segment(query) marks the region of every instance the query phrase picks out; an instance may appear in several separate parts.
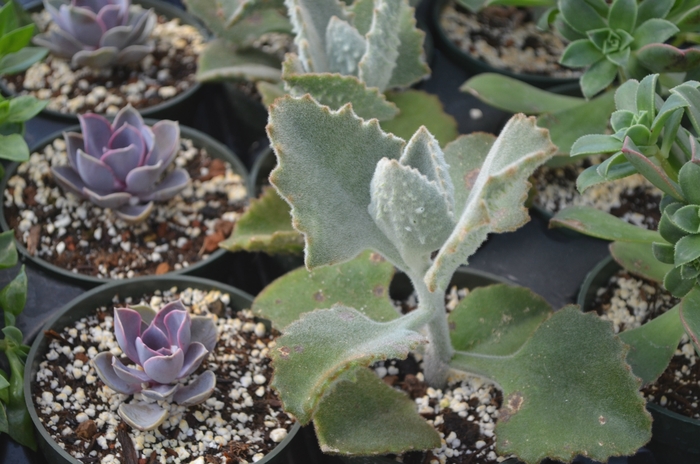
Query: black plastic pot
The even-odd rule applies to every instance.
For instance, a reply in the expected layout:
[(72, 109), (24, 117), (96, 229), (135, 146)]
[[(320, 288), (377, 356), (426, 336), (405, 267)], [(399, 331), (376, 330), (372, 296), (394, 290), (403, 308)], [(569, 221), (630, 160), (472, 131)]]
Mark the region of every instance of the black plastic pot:
[[(196, 95), (201, 87), (201, 83), (195, 82), (192, 87), (172, 98), (153, 106), (138, 110), (142, 116), (158, 119), (166, 119), (181, 120), (189, 123), (196, 104)], [(136, 0), (135, 3), (147, 8), (153, 8), (157, 14), (162, 15), (170, 19), (175, 18), (179, 19), (180, 23), (196, 27), (206, 41), (210, 36), (209, 31), (203, 26), (201, 22), (184, 10), (162, 0)], [(53, 110), (45, 109), (40, 113), (47, 118), (69, 123), (77, 123), (77, 113), (63, 113)], [(43, 3), (39, 0), (32, 1), (25, 5), (26, 10), (33, 13), (43, 10)], [(15, 95), (6, 86), (4, 81), (0, 80), (0, 89), (4, 95)]]
[[(243, 178), (249, 193), (251, 192), (250, 181), (247, 170), (238, 157), (225, 146), (202, 132), (185, 126), (180, 126), (181, 137), (192, 140), (196, 147), (205, 148), (211, 157), (221, 159), (230, 164), (233, 170)], [(113, 279), (104, 279), (92, 276), (71, 272), (30, 254), (23, 244), (16, 240), (15, 241), (18, 250), (24, 258), (55, 276), (63, 280), (89, 288), (115, 280)], [(217, 275), (216, 266), (227, 253), (224, 249), (219, 249), (210, 254), (209, 258), (200, 261), (180, 270), (173, 270), (167, 275), (180, 274), (208, 277)], [(58, 138), (62, 138), (62, 130), (46, 137), (30, 148), (30, 152), (37, 152)], [(0, 191), (4, 192), (7, 187), (7, 182), (15, 173), (20, 164), (15, 162), (6, 167), (5, 175), (0, 183)], [(11, 229), (5, 217), (4, 203), (0, 207), (0, 228), (4, 231)], [(80, 126), (72, 126), (65, 130), (80, 132)], [(157, 121), (151, 120), (145, 120), (146, 124), (152, 125)], [(219, 272), (226, 272), (222, 268)]]
[(429, 18), (431, 23), (433, 34), (437, 47), (455, 63), (471, 75), (487, 72), (499, 73), (522, 81), (529, 84), (540, 88), (547, 89), (565, 84), (569, 84), (577, 82), (579, 78), (563, 78), (553, 77), (531, 74), (517, 73), (501, 68), (496, 68), (481, 60), (463, 51), (450, 39), (440, 23), (440, 17), (444, 8), (449, 0), (433, 0)]
[[(653, 417), (652, 432), (652, 438), (647, 447), (653, 454), (658, 464), (672, 464), (700, 462), (700, 420), (689, 418), (668, 410), (652, 402), (647, 402), (647, 408)], [(615, 262), (612, 257), (608, 256), (592, 269), (583, 282), (577, 301), (584, 311), (590, 310), (598, 289), (605, 285), (614, 274), (622, 268)]]
[[(44, 331), (52, 329), (59, 331), (79, 319), (94, 313), (97, 308), (110, 304), (116, 294), (121, 298), (136, 297), (159, 290), (166, 290), (176, 286), (181, 289), (187, 287), (205, 290), (214, 289), (230, 295), (232, 308), (236, 310), (249, 308), (252, 301), (252, 296), (234, 287), (208, 280), (186, 276), (158, 276), (132, 279), (128, 281), (114, 282), (89, 291), (64, 306), (47, 322), (33, 343), (26, 362), (24, 385), (25, 401), (33, 422), (38, 432), (38, 442), (40, 450), (50, 464), (81, 464), (78, 460), (70, 455), (53, 440), (40, 421), (32, 400), (32, 383), (41, 360), (40, 354), (48, 349), (50, 339), (44, 335)], [(292, 443), (300, 428), (297, 422), (287, 436), (273, 451), (257, 462), (264, 464), (276, 464), (293, 463), (293, 453), (299, 453)]]

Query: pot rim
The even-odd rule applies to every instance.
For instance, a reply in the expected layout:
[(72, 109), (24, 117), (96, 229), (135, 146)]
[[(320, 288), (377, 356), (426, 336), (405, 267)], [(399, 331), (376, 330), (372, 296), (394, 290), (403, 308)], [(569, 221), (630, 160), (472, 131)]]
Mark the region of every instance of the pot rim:
[[(210, 40), (211, 34), (203, 25), (200, 21), (185, 10), (179, 8), (162, 0), (135, 0), (134, 3), (141, 5), (147, 8), (154, 8), (156, 13), (165, 16), (169, 19), (179, 19), (182, 24), (195, 27), (202, 36), (204, 42)], [(144, 117), (153, 116), (176, 107), (193, 96), (201, 88), (202, 84), (195, 80), (194, 84), (186, 90), (169, 99), (152, 106), (137, 110)], [(64, 113), (54, 110), (44, 108), (41, 112), (42, 115), (52, 120), (56, 120), (70, 123), (76, 122), (78, 114), (84, 113)], [(38, 10), (43, 9), (43, 5), (42, 0), (33, 0), (24, 5), (25, 11)], [(15, 92), (10, 90), (6, 85), (4, 79), (0, 79), (0, 90), (3, 95), (13, 97), (19, 95)], [(99, 113), (104, 116), (107, 115)]]
[(434, 37), (439, 49), (461, 68), (470, 71), (470, 76), (484, 72), (491, 72), (500, 74), (520, 80), (534, 86), (541, 88), (548, 88), (568, 84), (577, 83), (579, 79), (578, 77), (567, 78), (546, 76), (534, 74), (518, 73), (502, 68), (496, 68), (484, 61), (476, 58), (458, 48), (448, 36), (440, 22), (441, 15), (449, 0), (434, 0), (431, 7), (429, 18)]
[[(123, 291), (122, 296), (139, 295), (144, 292), (143, 287), (151, 283), (158, 289), (168, 289), (175, 285), (180, 289), (189, 286), (202, 289), (206, 288), (215, 289), (232, 295), (232, 303), (238, 300), (240, 305), (244, 300), (250, 305), (253, 299), (251, 295), (235, 287), (219, 282), (203, 278), (184, 275), (164, 275), (160, 276), (148, 276), (113, 282), (91, 289), (66, 304), (48, 319), (33, 342), (26, 361), (24, 373), (24, 389), (25, 402), (32, 421), (39, 435), (39, 440), (44, 442), (63, 458), (66, 464), (82, 464), (55, 442), (39, 419), (32, 397), (33, 369), (40, 347), (45, 340), (43, 333), (54, 326), (57, 322), (76, 308), (93, 300), (108, 302), (116, 294)], [(286, 438), (257, 463), (264, 464), (270, 463), (277, 455), (281, 453), (294, 438), (301, 427), (298, 421), (295, 421), (288, 433)]]
[[(234, 152), (226, 146), (205, 133), (187, 126), (180, 125), (180, 137), (192, 140), (195, 147), (206, 148), (209, 155), (213, 158), (222, 159), (230, 164), (234, 172), (241, 176), (247, 191), (248, 200), (252, 193), (248, 171)], [(61, 279), (82, 285), (91, 287), (111, 282), (118, 282), (120, 279), (106, 278), (101, 278), (73, 272), (53, 264), (41, 258), (31, 255), (23, 244), (18, 241), (15, 236), (15, 244), (20, 254), (38, 267)], [(182, 269), (170, 271), (166, 275), (187, 275), (200, 271), (221, 258), (229, 251), (219, 248), (207, 258)], [(38, 141), (30, 149), (30, 153), (38, 151), (57, 139), (62, 138), (62, 133), (73, 131), (80, 132), (80, 126), (76, 125), (52, 133)], [(9, 180), (16, 172), (20, 162), (14, 162), (6, 167), (5, 175), (0, 181), (0, 191), (4, 194)], [(3, 201), (0, 205), (0, 230), (7, 231), (11, 229), (5, 217), (5, 206)], [(147, 125), (151, 126), (158, 120), (143, 119)], [(126, 281), (131, 279), (122, 279)]]

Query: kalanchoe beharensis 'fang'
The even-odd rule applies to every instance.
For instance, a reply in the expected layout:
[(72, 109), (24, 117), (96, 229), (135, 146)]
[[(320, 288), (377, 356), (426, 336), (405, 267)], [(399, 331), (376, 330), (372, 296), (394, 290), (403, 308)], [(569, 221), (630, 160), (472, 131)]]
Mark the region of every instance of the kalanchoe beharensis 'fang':
[(156, 15), (153, 10), (146, 10), (135, 13), (130, 11), (130, 0), (71, 0), (70, 4), (57, 0), (44, 0), (44, 5), (57, 27), (35, 37), (34, 43), (47, 48), (56, 56), (71, 60), (72, 66), (79, 67), (107, 68), (139, 61), (154, 50), (153, 45), (147, 42), (157, 21)]
[(153, 208), (153, 202), (167, 200), (173, 197), (188, 185), (190, 178), (186, 170), (177, 168), (164, 175), (165, 171), (174, 159), (179, 147), (179, 125), (176, 121), (162, 120), (150, 127), (145, 125), (139, 113), (130, 105), (118, 112), (112, 124), (103, 116), (88, 114), (79, 116), (82, 134), (70, 132), (64, 133), (68, 155), (69, 165), (53, 167), (52, 172), (57, 183), (65, 189), (89, 200), (101, 207), (113, 209), (119, 217), (130, 222), (137, 222), (146, 218)]
[[(99, 376), (106, 385), (119, 393), (132, 394), (139, 392), (145, 397), (158, 401), (173, 401), (184, 406), (199, 404), (209, 398), (216, 385), (215, 375), (210, 371), (205, 371), (189, 384), (177, 383), (191, 375), (214, 348), (217, 338), (216, 326), (211, 318), (203, 316), (190, 316), (180, 300), (165, 305), (157, 312), (146, 305), (129, 308), (116, 308), (114, 316), (115, 337), (123, 352), (137, 367), (128, 366), (108, 352), (99, 353), (92, 361)], [(159, 426), (167, 416), (167, 410), (154, 403), (138, 402), (119, 406), (119, 415), (131, 426), (140, 430), (150, 430)]]

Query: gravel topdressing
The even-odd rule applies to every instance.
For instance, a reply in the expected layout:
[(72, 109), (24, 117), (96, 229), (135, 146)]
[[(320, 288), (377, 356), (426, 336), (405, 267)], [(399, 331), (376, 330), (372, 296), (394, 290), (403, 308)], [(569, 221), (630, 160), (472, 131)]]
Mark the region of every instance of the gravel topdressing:
[[(106, 70), (97, 70), (86, 67), (73, 70), (69, 60), (50, 55), (42, 62), (35, 63), (25, 72), (3, 78), (8, 89), (20, 95), (31, 95), (41, 100), (49, 100), (47, 109), (68, 114), (92, 112), (113, 115), (128, 104), (138, 109), (147, 108), (169, 100), (195, 86), (196, 61), (203, 44), (203, 37), (194, 26), (180, 24), (179, 19), (169, 20), (160, 14), (152, 34), (155, 50), (139, 62)], [(48, 12), (44, 11), (32, 15), (40, 31), (44, 31), (56, 25), (49, 26), (51, 18)], [(142, 9), (137, 5), (131, 5), (135, 9)]]
[[(158, 429), (146, 432), (134, 430), (125, 425), (117, 413), (118, 404), (139, 399), (149, 401), (137, 393), (132, 397), (114, 392), (97, 377), (91, 361), (99, 352), (110, 351), (116, 356), (122, 355), (113, 333), (113, 308), (140, 301), (117, 301), (109, 307), (96, 308), (96, 313), (64, 329), (58, 329), (36, 373), (32, 392), (39, 416), (46, 429), (60, 445), (83, 463), (131, 463), (127, 456), (130, 450), (142, 462), (214, 464), (249, 463), (259, 460), (285, 438), (293, 425), (293, 420), (281, 411), (279, 400), (269, 386), (272, 374), (268, 354), (278, 334), (267, 330), (264, 324), (254, 320), (249, 309), (235, 313), (229, 308), (230, 296), (215, 290), (209, 292), (188, 288), (179, 293), (175, 287), (168, 291), (144, 297), (141, 302), (157, 308), (180, 297), (193, 314), (211, 315), (216, 321), (219, 339), (215, 349), (195, 373), (192, 378), (207, 369), (214, 371), (217, 377), (215, 393), (205, 403), (187, 408), (174, 404), (170, 406), (170, 415)], [(130, 363), (126, 357), (121, 360)]]
[(136, 225), (126, 223), (109, 209), (104, 209), (63, 190), (54, 181), (49, 167), (68, 164), (64, 140), (60, 137), (40, 151), (32, 154), (29, 161), (20, 165), (16, 174), (9, 179), (4, 195), (5, 217), (10, 227), (14, 229), (17, 240), (25, 246), (30, 254), (72, 272), (102, 278), (122, 279), (142, 275), (160, 274), (184, 268), (205, 259), (218, 248), (218, 243), (230, 234), (234, 223), (247, 204), (247, 191), (243, 178), (234, 172), (229, 164), (209, 156), (204, 148), (195, 148), (191, 140), (181, 139), (181, 147), (171, 167), (184, 167), (190, 174), (192, 184), (169, 201), (155, 204), (153, 212), (146, 220)]

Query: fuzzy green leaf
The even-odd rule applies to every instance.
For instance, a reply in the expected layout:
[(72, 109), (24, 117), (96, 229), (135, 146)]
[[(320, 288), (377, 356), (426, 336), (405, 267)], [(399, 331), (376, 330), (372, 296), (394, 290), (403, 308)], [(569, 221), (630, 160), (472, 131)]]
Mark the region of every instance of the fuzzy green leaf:
[[(428, 77), (430, 73), (430, 69), (426, 61), (423, 45), (425, 37), (425, 33), (416, 26), (416, 20), (414, 8), (403, 5), (400, 12), (399, 23), (399, 36), (400, 42), (398, 48), (398, 56), (389, 82), (386, 88), (406, 88), (423, 79)], [(406, 2), (402, 0), (402, 4)]]
[(254, 49), (237, 50), (234, 46), (221, 38), (207, 43), (198, 60), (197, 80), (204, 82), (232, 79), (279, 81), (281, 76), (280, 63), (277, 58), (264, 52)]
[(688, 162), (679, 170), (679, 183), (684, 197), (692, 204), (700, 205), (700, 166), (694, 162)]
[(463, 136), (445, 146), (444, 153), (446, 163), (450, 166), (449, 173), (451, 177), (452, 183), (455, 188), (455, 211), (463, 211), (472, 188), (475, 182), (481, 167), (496, 139), (494, 135), (486, 133), (474, 133)]
[[(359, 455), (397, 453), (408, 450), (419, 450), (440, 447), (440, 438), (435, 429), (430, 425), (416, 412), (415, 403), (403, 393), (395, 390), (384, 383), (371, 370), (360, 368), (346, 375), (334, 385), (333, 390), (321, 401), (313, 423), (323, 453)], [(386, 425), (388, 424), (401, 424), (400, 429)]]
[(504, 399), (495, 431), (498, 452), (505, 455), (514, 454), (527, 464), (538, 463), (546, 457), (569, 462), (577, 455), (584, 455), (594, 460), (605, 461), (610, 456), (632, 454), (650, 439), (651, 417), (645, 408), (645, 400), (639, 392), (639, 382), (631, 373), (625, 361), (626, 350), (622, 342), (613, 334), (609, 323), (601, 320), (594, 314), (583, 314), (573, 305), (556, 312), (543, 323), (523, 347), (512, 356), (500, 357), (471, 356), (467, 353), (458, 353), (451, 365), (462, 368), (477, 367), (489, 374), (502, 387)]
[(651, 383), (659, 377), (667, 367), (677, 348), (684, 331), (679, 316), (679, 307), (677, 306), (672, 309), (637, 328), (625, 331), (620, 334), (622, 341), (631, 346), (627, 356), (627, 361), (632, 368), (632, 372), (641, 379), (644, 385)]
[(686, 233), (691, 234), (696, 234), (700, 233), (700, 205), (688, 205), (678, 208), (672, 215), (673, 223)]
[(292, 226), (289, 206), (277, 193), (273, 188), (266, 188), (260, 198), (252, 200), (248, 209), (237, 221), (233, 232), (229, 238), (218, 245), (230, 251), (239, 251), (243, 250), (251, 252), (263, 251), (269, 254), (284, 253), (300, 254), (303, 250), (303, 238)]
[(611, 254), (617, 263), (630, 272), (641, 277), (657, 282), (662, 282), (665, 275), (673, 266), (659, 261), (655, 256), (649, 243), (631, 242), (613, 242), (610, 246), (610, 250)]
[(292, 96), (299, 97), (307, 93), (312, 95), (320, 104), (328, 106), (332, 109), (337, 110), (347, 103), (351, 103), (354, 112), (362, 118), (367, 119), (376, 118), (380, 120), (389, 120), (393, 118), (399, 113), (399, 109), (375, 88), (369, 88), (355, 76), (345, 76), (338, 74), (298, 74), (291, 71), (290, 66), (285, 62), (283, 78)]
[(679, 312), (680, 318), (686, 333), (694, 345), (696, 352), (700, 353), (700, 289), (696, 285), (683, 299), (680, 304), (680, 308)]
[(310, 272), (303, 268), (289, 272), (268, 285), (254, 300), (252, 310), (257, 314), (271, 321), (273, 326), (281, 330), (298, 319), (304, 313), (317, 309), (327, 308), (335, 304), (356, 307), (363, 314), (373, 320), (384, 323), (399, 316), (389, 298), (389, 286), (394, 274), (394, 267), (376, 253), (365, 252), (354, 259), (342, 264), (320, 268)]
[(29, 160), (29, 149), (21, 134), (11, 134), (9, 135), (0, 135), (0, 159), (22, 162)]
[(606, 58), (595, 63), (590, 67), (586, 71), (580, 79), (580, 83), (583, 95), (587, 98), (591, 98), (610, 85), (614, 80), (617, 74), (617, 66)]
[(499, 284), (473, 289), (448, 316), (452, 346), (459, 351), (501, 356), (514, 354), (530, 338), (544, 320), (552, 314), (552, 308), (543, 298), (526, 288)]
[(675, 246), (675, 253), (674, 258), (676, 266), (689, 263), (699, 258), (700, 258), (700, 234), (696, 235), (688, 235), (680, 239)]
[(340, 375), (353, 368), (368, 365), (375, 361), (394, 358), (404, 359), (410, 351), (426, 341), (421, 335), (413, 331), (401, 328), (399, 321), (381, 323), (373, 321), (354, 309), (338, 305), (326, 310), (317, 310), (306, 314), (300, 319), (286, 327), (284, 335), (277, 339), (277, 345), (271, 354), (275, 371), (272, 385), (278, 392), (285, 410), (293, 414), (302, 425), (308, 423), (316, 412), (320, 401)]
[(327, 53), (329, 64), (329, 72), (344, 75), (350, 75), (357, 76), (359, 71), (358, 64), (364, 53), (366, 46), (366, 42), (363, 36), (352, 26), (348, 22), (341, 20), (334, 16), (329, 23), (326, 32)]
[[(674, 255), (675, 249), (674, 245), (669, 243), (663, 242), (653, 242), (652, 245), (652, 249), (653, 255), (656, 259), (662, 263), (670, 264), (670, 265), (674, 264)], [(668, 272), (669, 268), (665, 271)]]
[(572, 206), (559, 211), (550, 221), (550, 227), (565, 227), (593, 237), (614, 241), (649, 243), (661, 241), (661, 237), (657, 232), (648, 230), (628, 223), (608, 213), (592, 207), (580, 206)]
[(15, 245), (14, 232), (11, 230), (0, 233), (0, 269), (6, 269), (17, 264), (18, 256)]
[(286, 95), (286, 93), (281, 85), (282, 84), (274, 84), (264, 81), (258, 81), (256, 84), (256, 88), (258, 92), (261, 96), (263, 105), (267, 107), (273, 103), (276, 99), (282, 97)]
[(455, 118), (445, 112), (442, 104), (437, 96), (424, 91), (412, 89), (400, 92), (387, 92), (386, 96), (388, 101), (396, 105), (400, 113), (392, 119), (380, 122), (382, 129), (408, 141), (420, 127), (424, 126), (436, 137), (442, 146), (453, 140), (459, 135)]
[(637, 114), (637, 91), (639, 87), (639, 81), (631, 79), (619, 86), (615, 92), (615, 97), (614, 95), (616, 110), (625, 110)]
[(287, 0), (288, 13), (292, 24), (299, 56), (305, 71), (319, 73), (328, 72), (330, 68), (327, 53), (326, 28), (334, 16), (341, 20), (348, 21), (349, 19), (343, 3), (337, 0), (319, 2), (312, 0)]
[(353, 21), (353, 25), (363, 37), (369, 32), (373, 18), (374, 0), (354, 0), (349, 7), (354, 16)]
[(24, 266), (22, 266), (18, 275), (0, 291), (0, 306), (4, 314), (5, 326), (14, 326), (17, 316), (21, 313), (25, 306), (27, 298), (27, 278)]
[(536, 127), (534, 116), (529, 118), (521, 114), (513, 117), (506, 125), (494, 143), (475, 180), (467, 203), (462, 211), (456, 211), (457, 225), (454, 230), (437, 255), (425, 277), (426, 286), (433, 291), (437, 288), (446, 288), (455, 269), (474, 253), (490, 232), (514, 231), (529, 219), (527, 210), (523, 205), (530, 187), (528, 179), (534, 170), (552, 156), (557, 148), (549, 141), (548, 131)]
[(608, 26), (612, 29), (621, 29), (631, 33), (634, 29), (637, 17), (637, 0), (614, 0), (609, 10), (608, 17)]
[(683, 196), (677, 183), (670, 179), (661, 167), (651, 161), (648, 157), (641, 153), (639, 148), (635, 144), (630, 137), (627, 137), (624, 144), (622, 151), (629, 162), (648, 180), (654, 185), (660, 189), (665, 193), (677, 199), (682, 200)]
[(366, 52), (359, 63), (359, 78), (370, 87), (376, 87), (382, 92), (388, 87), (399, 54), (398, 49), (400, 44), (399, 31), (401, 10), (409, 7), (402, 1), (376, 0), (372, 25), (366, 36), (367, 46)]
[(592, 134), (580, 137), (571, 147), (571, 156), (596, 154), (607, 153), (615, 153), (621, 150), (623, 143), (612, 135)]
[(364, 121), (355, 116), (348, 104), (336, 112), (319, 105), (308, 96), (300, 99), (285, 97), (270, 107), (270, 123), (267, 128), (269, 137), (279, 163), (269, 178), (280, 193), (292, 206), (293, 226), (306, 236), (306, 265), (311, 269), (322, 265), (339, 263), (351, 259), (365, 249), (373, 248), (395, 263), (400, 263), (398, 252), (379, 229), (367, 210), (371, 200), (369, 186), (378, 162), (381, 158), (398, 159), (401, 155), (405, 142), (381, 131), (377, 120)]
[(588, 39), (580, 39), (570, 43), (564, 51), (560, 59), (560, 63), (565, 66), (572, 67), (587, 67), (604, 58), (606, 56)]
[(667, 291), (668, 291), (674, 296), (678, 298), (682, 298), (692, 289), (696, 282), (696, 279), (684, 279), (681, 273), (681, 267), (670, 269), (670, 271), (665, 276), (663, 284)]
[(489, 105), (515, 114), (520, 112), (531, 115), (561, 111), (579, 106), (585, 103), (584, 99), (551, 93), (535, 87), (513, 78), (499, 74), (491, 73), (483, 73), (475, 76), (466, 81), (460, 88), (461, 91), (468, 92)]

